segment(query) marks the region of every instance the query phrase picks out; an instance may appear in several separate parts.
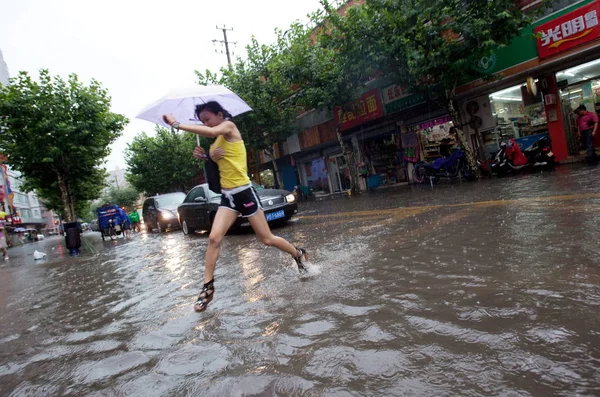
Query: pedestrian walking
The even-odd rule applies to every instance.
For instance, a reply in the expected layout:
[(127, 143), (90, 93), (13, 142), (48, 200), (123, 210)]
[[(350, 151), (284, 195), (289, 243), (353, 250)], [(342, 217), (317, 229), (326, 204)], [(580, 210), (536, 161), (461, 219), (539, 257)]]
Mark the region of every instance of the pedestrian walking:
[(5, 229), (4, 225), (5, 221), (5, 213), (0, 211), (0, 250), (3, 254), (4, 260), (8, 260), (9, 259), (7, 247), (7, 241), (5, 235), (4, 236)]
[(137, 210), (133, 209), (129, 215), (129, 219), (131, 223), (131, 227), (133, 232), (138, 232), (140, 231), (139, 227), (140, 221), (140, 216)]
[(591, 163), (597, 163), (598, 157), (594, 150), (593, 143), (594, 137), (597, 132), (599, 120), (598, 115), (594, 112), (589, 112), (584, 104), (581, 104), (575, 111), (578, 117), (577, 122), (580, 133), (584, 141), (586, 148), (586, 160)]
[[(229, 119), (231, 115), (217, 102), (212, 101), (196, 106), (195, 115), (204, 125), (181, 124), (171, 115), (162, 116), (165, 122), (178, 130), (182, 130), (206, 137), (214, 139), (209, 152), (210, 158), (218, 164), (222, 197), (221, 202), (213, 222), (209, 238), (209, 243), (205, 258), (205, 266), (204, 285), (194, 306), (195, 311), (202, 312), (212, 300), (215, 292), (214, 283), (214, 272), (219, 253), (222, 240), (229, 229), (240, 215), (248, 220), (251, 226), (263, 244), (275, 247), (290, 254), (294, 259), (300, 271), (307, 271), (302, 261), (308, 259), (305, 249), (296, 247), (284, 239), (273, 235), (266, 220), (260, 201), (249, 179), (247, 169), (247, 157), (245, 145), (237, 126)], [(204, 149), (197, 147), (194, 151), (194, 156), (198, 158), (207, 157)]]
[(119, 222), (124, 237), (126, 238), (130, 238), (131, 228), (131, 224), (130, 219), (128, 215), (124, 209), (120, 208), (119, 208), (118, 212)]

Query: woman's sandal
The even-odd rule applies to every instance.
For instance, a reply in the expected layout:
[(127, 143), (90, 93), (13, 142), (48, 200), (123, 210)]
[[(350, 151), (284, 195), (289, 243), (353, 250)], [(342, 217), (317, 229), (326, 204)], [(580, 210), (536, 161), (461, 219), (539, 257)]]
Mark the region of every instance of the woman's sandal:
[(297, 256), (293, 258), (295, 259), (297, 265), (300, 272), (304, 272), (305, 274), (308, 270), (307, 269), (302, 262), (303, 259), (308, 261), (308, 255), (305, 249), (301, 248), (295, 247), (297, 251)]
[(200, 312), (204, 311), (212, 300), (214, 296), (214, 279), (204, 284), (203, 288), (200, 293), (197, 300), (194, 305), (195, 312)]

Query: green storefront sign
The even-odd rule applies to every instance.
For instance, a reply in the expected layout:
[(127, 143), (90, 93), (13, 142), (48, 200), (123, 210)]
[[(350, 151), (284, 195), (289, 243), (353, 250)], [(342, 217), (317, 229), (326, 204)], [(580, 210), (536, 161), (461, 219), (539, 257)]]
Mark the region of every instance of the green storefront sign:
[(421, 94), (410, 94), (410, 95), (400, 98), (396, 100), (385, 105), (386, 113), (389, 114), (405, 109), (424, 102), (426, 98)]
[[(537, 21), (533, 24), (521, 30), (519, 36), (515, 37), (509, 45), (499, 48), (491, 53), (488, 57), (484, 57), (474, 66), (480, 72), (490, 74), (494, 74), (531, 60), (538, 58), (536, 39), (533, 32), (534, 28), (568, 13), (580, 7), (591, 3), (596, 0), (583, 0), (560, 11), (545, 17)], [(390, 114), (419, 104), (425, 102), (425, 98), (423, 94), (409, 94), (409, 95), (396, 99), (385, 104), (386, 114)], [(383, 91), (382, 95), (385, 99), (385, 94)]]
[(570, 12), (584, 5), (591, 3), (596, 0), (584, 0), (539, 20), (533, 24), (521, 30), (519, 36), (515, 37), (508, 46), (499, 48), (491, 53), (490, 56), (482, 58), (475, 67), (479, 71), (484, 73), (493, 74), (537, 58), (538, 56), (536, 41), (536, 37), (534, 36), (533, 29), (538, 26)]

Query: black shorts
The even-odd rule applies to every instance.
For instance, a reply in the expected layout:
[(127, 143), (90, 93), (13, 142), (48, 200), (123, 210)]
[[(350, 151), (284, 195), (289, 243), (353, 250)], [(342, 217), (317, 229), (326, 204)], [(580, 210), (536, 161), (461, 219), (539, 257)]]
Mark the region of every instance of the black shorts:
[(259, 199), (254, 188), (249, 186), (244, 190), (230, 194), (225, 190), (222, 191), (222, 199), (219, 208), (223, 207), (238, 213), (245, 218), (255, 215), (262, 207)]

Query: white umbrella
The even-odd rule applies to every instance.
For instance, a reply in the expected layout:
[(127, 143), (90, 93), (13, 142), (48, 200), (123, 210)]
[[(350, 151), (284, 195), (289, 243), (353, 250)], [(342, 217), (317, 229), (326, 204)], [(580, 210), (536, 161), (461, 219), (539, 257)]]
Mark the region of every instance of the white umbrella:
[(195, 85), (171, 90), (164, 96), (144, 109), (136, 118), (146, 120), (162, 126), (169, 127), (162, 119), (163, 115), (168, 114), (172, 114), (180, 123), (201, 123), (195, 117), (194, 113), (196, 105), (213, 101), (217, 102), (234, 117), (252, 110), (240, 97), (225, 87), (216, 85), (203, 86), (199, 85)]

